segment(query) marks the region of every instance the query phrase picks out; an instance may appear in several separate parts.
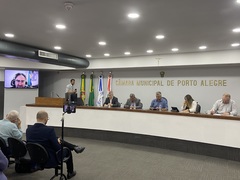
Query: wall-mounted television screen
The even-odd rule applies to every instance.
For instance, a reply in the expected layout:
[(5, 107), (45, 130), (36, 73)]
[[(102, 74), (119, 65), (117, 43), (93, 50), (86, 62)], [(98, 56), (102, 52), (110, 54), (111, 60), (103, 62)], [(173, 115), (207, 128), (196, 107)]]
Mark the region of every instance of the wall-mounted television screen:
[(5, 70), (5, 75), (4, 82), (5, 88), (20, 88), (24, 89), (26, 88), (31, 89), (38, 88), (39, 82), (39, 71), (31, 70)]

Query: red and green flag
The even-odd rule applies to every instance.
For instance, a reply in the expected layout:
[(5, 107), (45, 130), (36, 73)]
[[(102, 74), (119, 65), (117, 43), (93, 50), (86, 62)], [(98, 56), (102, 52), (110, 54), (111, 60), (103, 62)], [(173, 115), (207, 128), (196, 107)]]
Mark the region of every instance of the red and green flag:
[(84, 103), (86, 96), (85, 92), (87, 91), (85, 91), (86, 87), (85, 89), (86, 85), (85, 87), (86, 81), (86, 75), (84, 73), (84, 71), (81, 76), (80, 92), (80, 97), (83, 101)]
[(90, 87), (89, 91), (90, 91), (89, 95), (89, 99), (88, 104), (90, 106), (94, 106), (94, 92), (93, 79), (94, 75), (93, 77), (93, 72), (90, 76)]

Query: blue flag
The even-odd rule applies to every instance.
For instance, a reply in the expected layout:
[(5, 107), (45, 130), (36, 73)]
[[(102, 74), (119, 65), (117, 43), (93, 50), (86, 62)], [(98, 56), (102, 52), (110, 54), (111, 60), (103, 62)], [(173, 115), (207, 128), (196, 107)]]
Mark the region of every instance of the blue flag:
[(104, 106), (103, 105), (103, 99), (104, 95), (103, 86), (103, 75), (101, 75), (99, 76), (98, 91), (98, 98), (97, 103), (96, 103), (98, 107)]

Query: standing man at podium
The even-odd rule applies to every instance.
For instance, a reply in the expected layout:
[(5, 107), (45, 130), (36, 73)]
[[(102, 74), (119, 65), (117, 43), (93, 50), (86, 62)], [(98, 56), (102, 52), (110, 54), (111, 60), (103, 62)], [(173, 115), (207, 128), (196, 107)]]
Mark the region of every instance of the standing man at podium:
[(66, 88), (65, 98), (67, 102), (68, 102), (72, 101), (72, 97), (71, 99), (73, 93), (74, 95), (76, 93), (76, 89), (74, 88), (75, 80), (76, 79), (71, 79), (70, 82), (71, 83), (67, 85)]
[(75, 79), (71, 79), (70, 82), (71, 83), (66, 86), (66, 93), (75, 93), (75, 87), (74, 89)]

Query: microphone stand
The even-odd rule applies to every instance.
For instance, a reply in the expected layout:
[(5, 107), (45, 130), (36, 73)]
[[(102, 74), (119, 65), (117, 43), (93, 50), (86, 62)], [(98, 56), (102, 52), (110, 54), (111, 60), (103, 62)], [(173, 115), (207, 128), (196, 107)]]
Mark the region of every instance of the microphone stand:
[(64, 180), (63, 179), (67, 180), (66, 176), (63, 174), (63, 149), (64, 135), (64, 114), (66, 113), (65, 111), (62, 115), (61, 121), (62, 121), (61, 137), (61, 142), (62, 140), (61, 145), (61, 167), (60, 165), (61, 169), (60, 180)]

